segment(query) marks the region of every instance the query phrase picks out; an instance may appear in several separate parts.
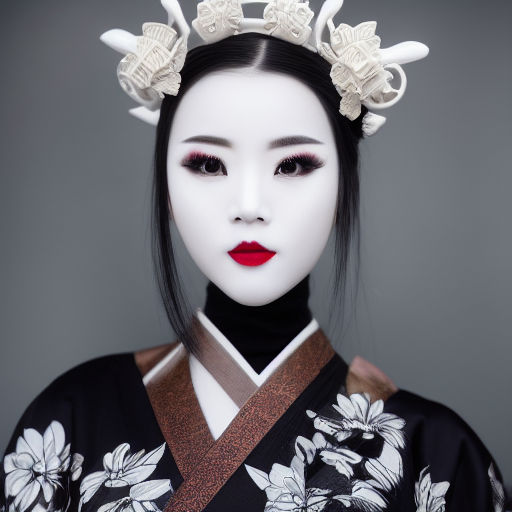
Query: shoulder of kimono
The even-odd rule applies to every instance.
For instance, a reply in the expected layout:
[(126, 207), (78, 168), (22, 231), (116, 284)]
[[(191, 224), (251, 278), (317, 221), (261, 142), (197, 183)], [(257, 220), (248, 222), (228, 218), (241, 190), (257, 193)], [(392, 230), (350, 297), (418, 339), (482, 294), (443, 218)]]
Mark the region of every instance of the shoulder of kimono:
[(16, 440), (23, 435), (25, 429), (34, 429), (41, 434), (54, 422), (60, 423), (66, 432), (66, 440), (70, 433), (74, 415), (78, 407), (82, 409), (99, 404), (98, 398), (107, 389), (111, 389), (115, 385), (119, 386), (120, 373), (125, 372), (129, 364), (133, 364), (133, 354), (129, 353), (102, 356), (91, 359), (74, 366), (56, 377), (33, 398), (23, 412), (17, 423), (6, 450), (14, 451), (16, 444)]
[[(465, 510), (491, 510), (492, 506), (487, 501), (493, 493), (503, 493), (503, 479), (498, 464), (482, 439), (463, 417), (450, 407), (442, 403), (428, 399), (410, 391), (401, 389), (385, 403), (385, 412), (391, 412), (403, 418), (406, 423), (406, 444), (417, 472), (428, 467), (433, 482), (445, 481), (451, 483), (447, 496), (448, 504), (471, 503), (475, 507)], [(449, 507), (447, 504), (447, 509), (460, 510), (458, 505)], [(492, 404), (487, 403), (486, 408), (492, 410)]]
[(56, 401), (65, 402), (77, 402), (83, 397), (102, 393), (113, 383), (121, 380), (128, 366), (133, 365), (134, 361), (133, 353), (128, 352), (95, 357), (73, 366), (56, 377), (33, 399), (33, 404), (37, 403), (41, 408), (46, 404), (54, 405)]
[(361, 393), (369, 393), (372, 402), (379, 399), (386, 400), (398, 390), (392, 380), (380, 369), (360, 356), (355, 356), (349, 367), (346, 379), (346, 387), (348, 394)]
[(465, 419), (449, 406), (436, 400), (429, 399), (419, 394), (404, 389), (400, 389), (388, 399), (385, 407), (387, 412), (391, 412), (401, 416), (409, 422), (417, 423), (419, 427), (424, 429), (428, 428), (433, 434), (440, 433), (454, 433), (458, 432), (467, 434), (469, 436), (477, 436)]
[(489, 451), (480, 437), (462, 416), (445, 404), (424, 397), (401, 388), (385, 403), (385, 411), (395, 414), (405, 420), (408, 443), (416, 451), (415, 458), (422, 458), (438, 467), (444, 466), (444, 471), (454, 470), (461, 464), (477, 466), (486, 471), (490, 463), (493, 459)]

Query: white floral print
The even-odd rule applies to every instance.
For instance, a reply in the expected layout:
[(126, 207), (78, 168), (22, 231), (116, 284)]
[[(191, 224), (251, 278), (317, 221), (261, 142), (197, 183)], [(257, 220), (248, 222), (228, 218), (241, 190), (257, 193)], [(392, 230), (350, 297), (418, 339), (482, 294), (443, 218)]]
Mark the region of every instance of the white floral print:
[(350, 450), (337, 445), (333, 444), (326, 440), (322, 434), (316, 433), (312, 440), (315, 447), (318, 451), (318, 454), (324, 463), (335, 467), (339, 473), (350, 479), (353, 475), (353, 465), (359, 463), (362, 459), (362, 457), (356, 453)]
[(403, 448), (405, 443), (402, 429), (405, 424), (404, 420), (395, 415), (383, 412), (383, 400), (377, 400), (371, 405), (369, 393), (353, 394), (348, 398), (340, 393), (337, 397), (337, 405), (332, 406), (343, 418), (339, 420), (322, 417), (311, 411), (307, 411), (308, 415), (314, 419), (315, 428), (332, 436), (339, 442), (343, 441), (359, 431), (364, 439), (373, 439), (375, 435), (379, 435), (387, 443), (396, 448)]
[(488, 469), (488, 475), (490, 480), (492, 491), (493, 502), (494, 512), (503, 512), (505, 504), (505, 495), (504, 488), (502, 484), (498, 479), (496, 475), (492, 461)]
[(289, 468), (280, 464), (274, 464), (269, 474), (247, 465), (246, 468), (250, 476), (259, 487), (266, 492), (268, 501), (265, 508), (265, 512), (278, 512), (284, 510), (295, 512), (300, 512), (306, 510), (313, 512), (321, 512), (328, 502), (327, 494), (331, 491), (315, 488), (306, 488), (304, 476), (304, 462), (299, 460), (295, 455)]
[(83, 505), (89, 501), (102, 486), (114, 488), (132, 486), (127, 497), (109, 504), (108, 510), (127, 510), (131, 507), (137, 511), (148, 510), (158, 510), (152, 507), (152, 500), (168, 491), (164, 491), (156, 497), (156, 493), (165, 488), (172, 490), (170, 480), (158, 480), (151, 482), (145, 482), (146, 486), (136, 486), (148, 478), (154, 471), (164, 452), (165, 443), (146, 454), (144, 449), (130, 455), (130, 444), (122, 443), (112, 452), (106, 453), (103, 458), (103, 471), (92, 472), (82, 480), (80, 487), (80, 500), (78, 510), (80, 511)]
[(157, 480), (143, 482), (133, 485), (130, 489), (129, 496), (118, 500), (114, 502), (105, 504), (98, 509), (98, 512), (145, 512), (143, 511), (159, 512), (159, 509), (152, 500), (156, 499), (173, 489), (169, 479)]
[[(314, 420), (314, 427), (318, 430), (311, 440), (301, 436), (297, 437), (295, 444), (295, 454), (289, 467), (274, 463), (269, 474), (247, 465), (246, 469), (253, 480), (267, 495), (267, 503), (264, 512), (305, 511), (321, 512), (326, 506), (337, 502), (352, 510), (379, 512), (385, 509), (387, 505), (386, 493), (397, 486), (403, 474), (402, 461), (400, 450), (405, 446), (404, 435), (402, 431), (406, 421), (393, 414), (383, 413), (383, 403), (381, 399), (371, 404), (369, 394), (352, 394), (349, 398), (338, 393), (337, 402), (333, 407), (342, 418), (330, 418), (319, 415), (312, 411), (307, 411), (308, 416)], [(314, 487), (308, 488), (306, 484), (307, 467), (318, 459), (335, 469), (339, 476), (338, 489), (321, 489)], [(365, 443), (373, 443), (374, 447), (380, 447), (380, 455), (376, 457), (365, 457), (353, 451), (348, 442), (352, 440), (357, 440), (360, 446)]]
[[(65, 444), (65, 433), (62, 425), (59, 421), (53, 420), (42, 435), (36, 430), (32, 428), (26, 428), (18, 439), (16, 445), (16, 451), (5, 456), (4, 461), (4, 470), (6, 474), (5, 487), (5, 494), (10, 512), (24, 512), (29, 509), (38, 510), (54, 510), (69, 507), (68, 479), (77, 480), (80, 475), (84, 457), (78, 453), (70, 454), (70, 444)], [(67, 502), (60, 503), (67, 498)], [(59, 505), (54, 504), (59, 500)]]
[(450, 485), (450, 483), (446, 481), (435, 483), (431, 481), (431, 477), (428, 470), (429, 466), (425, 466), (421, 471), (418, 480), (415, 484), (415, 500), (417, 508), (417, 512), (445, 512), (445, 507), (446, 503), (445, 499), (445, 495)]
[(340, 502), (346, 507), (353, 507), (353, 510), (358, 510), (372, 512), (378, 512), (382, 510), (386, 507), (387, 503), (381, 493), (369, 482), (355, 479), (356, 480), (351, 481), (351, 489), (350, 494), (339, 495), (333, 496), (333, 500), (336, 500)]

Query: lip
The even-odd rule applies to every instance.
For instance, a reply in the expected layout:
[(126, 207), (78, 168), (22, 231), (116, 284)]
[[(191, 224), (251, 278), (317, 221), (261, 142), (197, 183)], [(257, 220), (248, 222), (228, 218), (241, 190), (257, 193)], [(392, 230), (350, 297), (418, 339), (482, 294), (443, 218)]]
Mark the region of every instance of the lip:
[(238, 263), (247, 266), (258, 266), (263, 264), (272, 258), (276, 253), (275, 251), (271, 251), (255, 241), (247, 242), (243, 241), (227, 253)]

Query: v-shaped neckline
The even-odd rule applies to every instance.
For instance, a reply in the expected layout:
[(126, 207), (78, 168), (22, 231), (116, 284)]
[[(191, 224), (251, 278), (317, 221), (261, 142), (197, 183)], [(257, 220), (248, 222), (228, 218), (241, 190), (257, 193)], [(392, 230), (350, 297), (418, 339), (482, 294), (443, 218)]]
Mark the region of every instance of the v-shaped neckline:
[(170, 499), (166, 510), (189, 512), (202, 510), (261, 440), (333, 357), (335, 352), (322, 330), (318, 328), (279, 366), (265, 382), (250, 395), (235, 417), (217, 440), (213, 439), (193, 388), (188, 361), (188, 354), (182, 345), (166, 367), (161, 369), (146, 385), (146, 391), (160, 428), (184, 481)]

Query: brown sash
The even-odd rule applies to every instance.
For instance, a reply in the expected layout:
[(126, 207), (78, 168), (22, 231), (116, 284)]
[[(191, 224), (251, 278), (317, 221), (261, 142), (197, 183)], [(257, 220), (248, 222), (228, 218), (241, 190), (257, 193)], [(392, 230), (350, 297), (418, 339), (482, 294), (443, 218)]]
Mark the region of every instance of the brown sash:
[[(194, 391), (189, 370), (188, 355), (184, 348), (180, 349), (180, 353), (147, 384), (147, 392), (160, 427), (184, 480), (166, 505), (164, 512), (198, 512), (202, 511), (263, 438), (299, 396), (311, 383), (335, 353), (322, 330), (318, 329), (305, 340), (272, 374), (261, 387), (252, 392), (228, 427), (216, 441), (212, 438)], [(244, 372), (239, 368), (231, 368), (235, 372)], [(218, 374), (214, 369), (213, 374), (217, 379)], [(233, 379), (240, 379), (239, 375)]]

